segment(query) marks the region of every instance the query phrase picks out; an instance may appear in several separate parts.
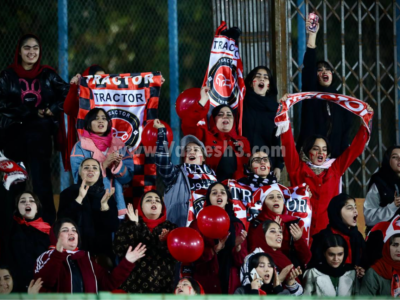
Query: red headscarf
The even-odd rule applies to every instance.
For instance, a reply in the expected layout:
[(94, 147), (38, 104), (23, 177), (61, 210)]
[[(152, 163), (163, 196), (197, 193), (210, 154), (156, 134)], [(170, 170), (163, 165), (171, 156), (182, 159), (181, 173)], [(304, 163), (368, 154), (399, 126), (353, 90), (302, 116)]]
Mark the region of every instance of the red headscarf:
[(395, 271), (399, 274), (400, 274), (400, 261), (395, 261), (391, 258), (390, 253), (390, 238), (384, 245), (382, 252), (383, 257), (381, 258), (372, 265), (372, 267), (376, 272), (377, 274), (386, 279), (391, 280), (392, 280), (393, 274), (394, 270)]
[[(147, 192), (142, 196), (141, 201), (139, 201), (138, 209), (138, 213), (149, 229), (151, 233), (155, 227), (166, 221), (166, 208), (165, 206), (162, 198), (157, 191), (152, 190)], [(144, 198), (147, 194), (152, 192), (156, 194), (160, 197), (162, 205), (162, 210), (161, 214), (159, 218), (154, 220), (152, 219), (148, 219), (143, 212), (141, 206)]]
[[(215, 136), (222, 140), (228, 140), (231, 138), (237, 140), (244, 137), (239, 136), (237, 132), (237, 126), (236, 119), (234, 116), (232, 129), (228, 132), (223, 132), (218, 129), (216, 125), (214, 114), (210, 116), (209, 122), (210, 130), (214, 135)], [(233, 117), (234, 115), (233, 110), (227, 105), (222, 105), (214, 108), (213, 111), (218, 112), (224, 107), (228, 107), (232, 113)]]
[[(42, 49), (40, 41), (38, 37), (32, 34), (26, 34), (19, 39), (15, 53), (14, 58), (14, 62), (8, 67), (11, 68), (17, 73), (18, 77), (31, 79), (35, 78), (41, 73), (44, 68), (48, 68), (54, 70), (52, 67), (45, 65), (40, 65), (41, 60), (42, 56)], [(31, 70), (25, 70), (22, 66), (21, 61), (20, 50), (22, 45), (21, 44), (22, 41), (27, 39), (28, 38), (35, 38), (39, 45), (39, 57), (37, 61), (33, 66)]]
[(29, 221), (29, 223), (25, 218), (21, 218), (19, 217), (14, 215), (14, 219), (18, 224), (22, 225), (31, 226), (44, 233), (49, 235), (49, 234), (51, 227), (48, 223), (44, 222), (42, 218), (39, 218), (33, 221)]

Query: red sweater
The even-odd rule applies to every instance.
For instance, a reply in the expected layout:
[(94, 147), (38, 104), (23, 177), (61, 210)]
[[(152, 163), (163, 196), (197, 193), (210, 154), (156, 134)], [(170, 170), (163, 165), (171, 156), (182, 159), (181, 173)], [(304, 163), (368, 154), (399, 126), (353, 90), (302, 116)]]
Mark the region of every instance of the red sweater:
[[(242, 151), (238, 151), (238, 150), (232, 141), (228, 139), (228, 134), (213, 134), (208, 128), (206, 124), (199, 126), (197, 124), (201, 119), (202, 112), (207, 109), (196, 102), (196, 106), (190, 114), (186, 114), (182, 119), (181, 127), (184, 135), (193, 135), (203, 142), (207, 150), (208, 157), (207, 158), (207, 164), (216, 171), (222, 156), (226, 150), (227, 146), (231, 146), (235, 152), (237, 164), (237, 171), (233, 174), (232, 179), (239, 179), (245, 176), (243, 165), (248, 163), (248, 160), (251, 152), (250, 145), (246, 137), (240, 136), (236, 134), (235, 123), (231, 132), (235, 132), (235, 140), (240, 144)], [(210, 120), (211, 128), (215, 133), (217, 130), (212, 119)], [(218, 136), (223, 136), (223, 139)]]
[(34, 279), (42, 278), (43, 284), (40, 292), (65, 293), (72, 293), (72, 278), (69, 263), (66, 258), (70, 257), (76, 261), (82, 274), (84, 293), (98, 293), (99, 290), (110, 291), (118, 288), (126, 279), (131, 272), (135, 265), (124, 258), (116, 268), (110, 273), (91, 259), (89, 253), (84, 251), (79, 251), (73, 254), (65, 252), (60, 252), (56, 250), (49, 250), (41, 255), (37, 260), (35, 270)]
[(281, 135), (281, 139), (285, 164), (287, 169), (292, 186), (300, 185), (305, 182), (310, 187), (312, 194), (311, 202), (312, 208), (311, 236), (326, 228), (329, 222), (327, 210), (330, 200), (335, 196), (339, 194), (339, 186), (341, 183), (341, 177), (347, 169), (363, 151), (369, 136), (367, 129), (363, 126), (361, 126), (351, 145), (334, 161), (330, 168), (317, 175), (310, 169), (306, 163), (301, 160), (295, 146), (291, 128)]

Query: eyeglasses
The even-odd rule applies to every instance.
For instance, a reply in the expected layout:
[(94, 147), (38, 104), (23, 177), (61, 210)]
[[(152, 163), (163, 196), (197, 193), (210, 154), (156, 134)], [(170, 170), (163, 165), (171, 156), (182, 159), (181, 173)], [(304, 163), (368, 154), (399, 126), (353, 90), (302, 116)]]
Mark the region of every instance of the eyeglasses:
[(261, 162), (267, 163), (269, 162), (269, 158), (268, 157), (264, 157), (260, 158), (261, 157), (255, 157), (257, 158), (253, 158), (251, 162), (254, 163), (261, 164)]

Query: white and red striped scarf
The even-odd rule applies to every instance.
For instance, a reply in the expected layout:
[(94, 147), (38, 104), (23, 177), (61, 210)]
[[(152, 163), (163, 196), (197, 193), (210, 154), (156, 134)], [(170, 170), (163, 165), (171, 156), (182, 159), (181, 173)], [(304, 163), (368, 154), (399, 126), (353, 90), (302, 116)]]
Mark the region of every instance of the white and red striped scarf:
[(353, 97), (337, 94), (332, 93), (312, 92), (305, 92), (303, 93), (289, 94), (286, 100), (279, 105), (277, 113), (275, 119), (275, 123), (278, 127), (277, 129), (276, 136), (278, 136), (282, 133), (286, 132), (289, 128), (290, 118), (289, 120), (288, 112), (291, 107), (296, 104), (303, 100), (310, 99), (317, 99), (325, 101), (329, 101), (337, 104), (349, 111), (358, 116), (363, 120), (364, 125), (368, 130), (370, 136), (371, 134), (373, 112), (369, 112), (367, 109), (367, 103)]
[(189, 210), (187, 222), (187, 227), (193, 221), (204, 206), (205, 198), (208, 188), (212, 184), (217, 181), (217, 179), (214, 170), (205, 164), (201, 165), (192, 164), (188, 164), (184, 163), (183, 166), (185, 170), (186, 175), (189, 181), (191, 193), (191, 197), (189, 201)]

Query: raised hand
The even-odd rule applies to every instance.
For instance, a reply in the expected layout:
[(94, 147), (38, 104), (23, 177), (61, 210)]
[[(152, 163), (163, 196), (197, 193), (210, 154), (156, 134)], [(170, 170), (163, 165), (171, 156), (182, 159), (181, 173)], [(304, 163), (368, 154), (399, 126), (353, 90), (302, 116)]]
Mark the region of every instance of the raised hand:
[(373, 108), (367, 103), (366, 102), (367, 106), (367, 110), (370, 112), (374, 112)]
[(400, 205), (400, 198), (398, 194), (397, 196), (397, 191), (395, 191), (394, 199), (394, 203), (396, 207), (399, 207)]
[(302, 236), (303, 232), (303, 227), (300, 228), (298, 224), (291, 224), (289, 228), (290, 230), (290, 232), (294, 240), (294, 241), (298, 241)]
[(306, 188), (309, 194), (309, 198), (311, 199), (312, 197), (312, 193), (310, 188), (308, 184), (306, 187)]
[(274, 288), (282, 284), (281, 283), (281, 282), (278, 274), (276, 270), (276, 268), (274, 268), (274, 273), (273, 286)]
[(282, 269), (278, 277), (280, 282), (284, 282), (291, 269), (293, 268), (293, 264), (292, 264), (290, 265), (289, 265)]
[(153, 128), (154, 128), (158, 130), (160, 128), (165, 128), (165, 126), (161, 123), (159, 119), (154, 119), (153, 124)]
[(128, 250), (125, 256), (125, 257), (129, 262), (133, 263), (145, 256), (145, 254), (146, 250), (147, 250), (145, 245), (142, 245), (142, 243), (139, 243), (134, 250), (132, 250), (132, 246), (129, 246)]
[(88, 190), (90, 186), (88, 184), (87, 186), (86, 179), (84, 178), (82, 178), (82, 183), (79, 189), (79, 193), (77, 199), (76, 197), (76, 201), (80, 204), (82, 204), (83, 199), (86, 197)]
[(210, 88), (206, 86), (201, 88), (201, 93), (200, 91), (201, 98), (199, 102), (203, 107), (205, 106), (209, 99), (208, 93), (210, 90)]
[(295, 284), (295, 279), (302, 274), (302, 270), (301, 270), (300, 266), (296, 268), (291, 270), (290, 273), (289, 277), (286, 280), (286, 284), (289, 286), (291, 286)]
[(159, 240), (162, 242), (166, 241), (169, 233), (170, 231), (164, 228), (163, 227), (161, 234), (159, 236)]
[(277, 216), (274, 221), (280, 225), (281, 225), (282, 220), (280, 216)]
[(246, 240), (247, 236), (247, 232), (244, 230), (242, 230), (239, 236), (236, 236), (235, 241), (235, 246), (239, 246), (240, 245)]
[(111, 188), (111, 193), (109, 189), (107, 189), (101, 200), (101, 211), (108, 211), (109, 209), (108, 201), (115, 192), (115, 188)]
[(71, 79), (70, 84), (78, 84), (80, 78), (82, 77), (81, 74), (77, 73), (79, 74), (77, 74)]
[(275, 168), (273, 172), (275, 176), (276, 177), (278, 182), (280, 181), (281, 175), (281, 170), (279, 168)]
[(130, 203), (129, 202), (127, 209), (127, 214), (129, 218), (132, 222), (134, 222), (138, 223), (139, 219), (138, 212), (137, 208), (134, 212), (133, 205)]
[(284, 93), (284, 96), (278, 101), (281, 103), (286, 102), (287, 99), (289, 95), (287, 92), (285, 95)]
[(62, 242), (60, 238), (57, 240), (56, 249), (57, 251), (62, 253), (64, 249), (62, 245)]
[(31, 281), (28, 288), (28, 294), (38, 294), (43, 284), (43, 282), (41, 278), (39, 278), (35, 281), (36, 280), (31, 280)]
[(230, 231), (227, 236), (223, 239), (220, 239), (217, 245), (214, 246), (214, 250), (216, 254), (217, 253), (223, 249), (224, 249), (226, 240), (229, 238), (230, 234)]
[(105, 169), (109, 167), (116, 161), (120, 159), (120, 154), (117, 152), (112, 152), (107, 155), (106, 159), (103, 163), (103, 168)]

